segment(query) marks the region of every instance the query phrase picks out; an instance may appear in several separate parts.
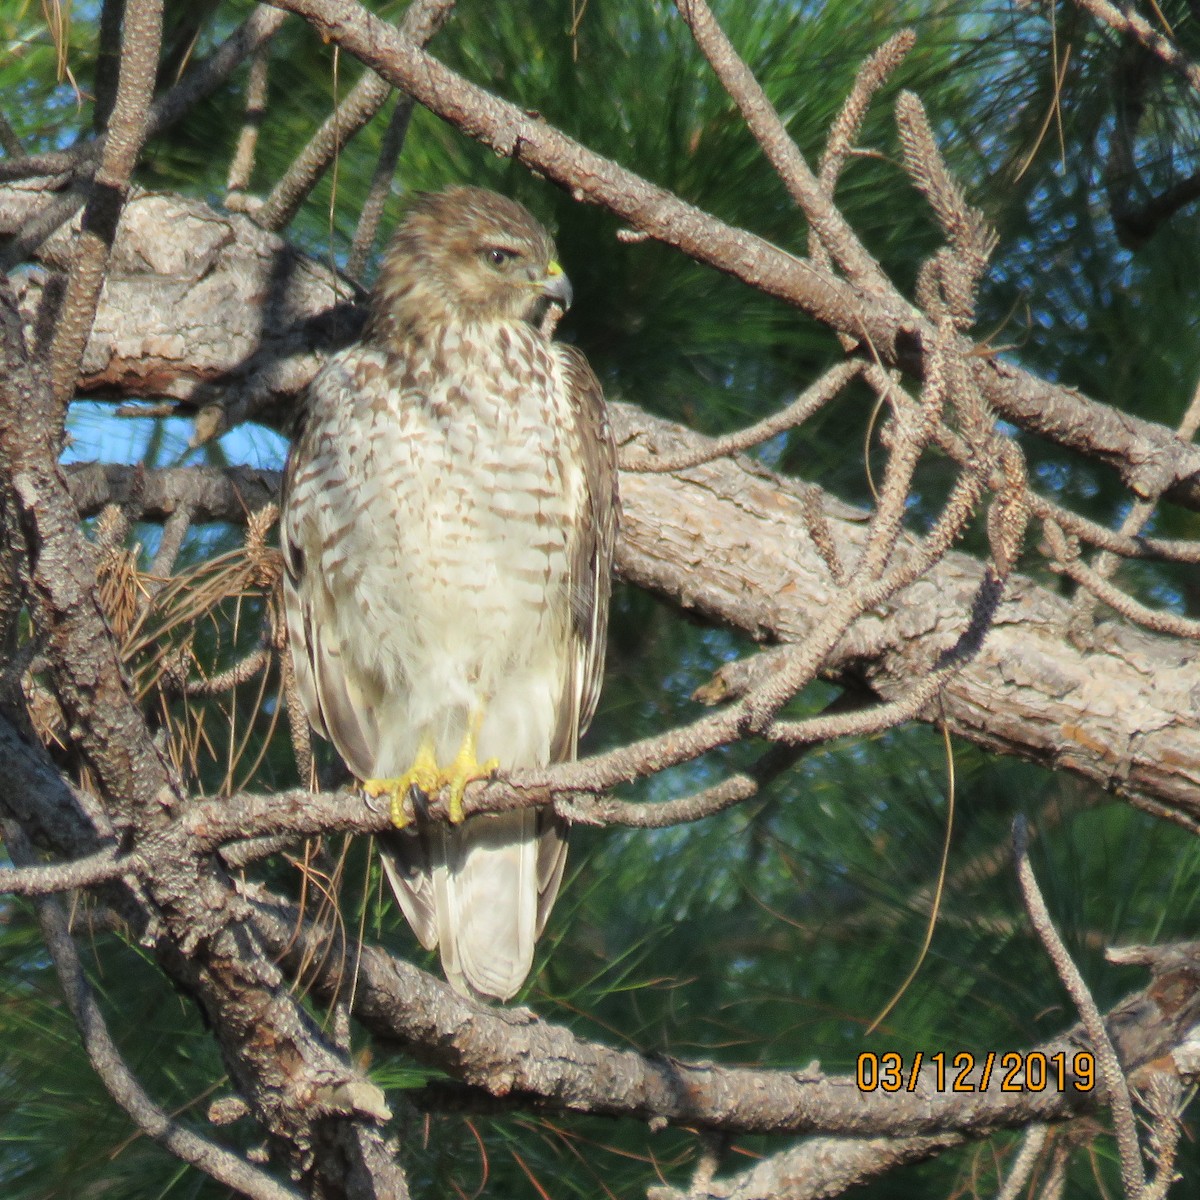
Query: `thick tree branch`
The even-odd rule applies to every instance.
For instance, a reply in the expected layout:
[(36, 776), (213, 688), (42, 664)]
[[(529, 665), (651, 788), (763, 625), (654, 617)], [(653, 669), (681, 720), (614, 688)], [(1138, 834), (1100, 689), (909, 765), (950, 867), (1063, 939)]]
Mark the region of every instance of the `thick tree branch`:
[(64, 469), (70, 493), (82, 517), (96, 516), (109, 503), (125, 509), (135, 507), (138, 518), (164, 522), (179, 511), (188, 511), (195, 523), (220, 522), (243, 524), (251, 515), (279, 498), (280, 472), (241, 467), (227, 468), (191, 467), (148, 470), (138, 467), (99, 463), (73, 463)]
[[(855, 1076), (830, 1076), (818, 1071), (764, 1070), (692, 1063), (604, 1046), (537, 1019), (526, 1010), (493, 1010), (466, 1000), (424, 972), (373, 947), (363, 947), (359, 960), (353, 1012), (376, 1036), (402, 1045), (413, 1055), (494, 1096), (578, 1112), (649, 1119), (729, 1133), (823, 1133), (850, 1136), (923, 1136), (962, 1132), (974, 1138), (1001, 1127), (1058, 1119), (1094, 1109), (1103, 1101), (1097, 1090), (1074, 1087), (1028, 1092), (1001, 1091), (998, 1075), (983, 1086), (981, 1061), (971, 1078), (977, 1091), (938, 1092), (932, 1071), (902, 1093), (862, 1092)], [(1105, 1020), (1127, 1073), (1183, 1045), (1200, 1022), (1200, 971), (1193, 946), (1162, 949), (1154, 969), (1162, 971), (1151, 986), (1124, 999)], [(307, 976), (321, 995), (345, 989), (337, 932), (302, 920), (291, 907), (259, 902), (257, 927), (266, 941), (294, 967), (324, 961)], [(1069, 1061), (1087, 1039), (1078, 1025), (1036, 1048), (1048, 1055), (1064, 1050)]]
[[(339, 302), (348, 285), (335, 281), (324, 266), (305, 260), (242, 214), (219, 214), (201, 203), (159, 195), (131, 199), (126, 208), (116, 253), (124, 269), (110, 281), (82, 367), (81, 389), (130, 396), (173, 397), (207, 409), (202, 415), (201, 441), (251, 415), (283, 427), (291, 420), (296, 400), (321, 364), (321, 353), (342, 346), (360, 331), (364, 314)], [(1087, 400), (1074, 391), (1052, 387), (1003, 362), (975, 360), (974, 370), (986, 401), (1016, 422), (1045, 406), (1048, 421), (1064, 423), (1063, 445), (1120, 459), (1126, 475), (1149, 472), (1140, 494), (1152, 494), (1172, 478), (1190, 481), (1171, 495), (1177, 502), (1200, 504), (1200, 449), (1183, 442), (1173, 431)], [(765, 282), (736, 264), (773, 265), (775, 282), (821, 274), (763, 241), (731, 229), (637, 180), (640, 211), (655, 197), (652, 213), (666, 212), (670, 218), (659, 223), (664, 241), (676, 227), (687, 234), (687, 251), (754, 283)], [(41, 193), (27, 186), (0, 186), (0, 235), (13, 232), (37, 207)], [(41, 279), (18, 280), (23, 309), (31, 325), (44, 288)], [(62, 262), (65, 246), (53, 239), (42, 251), (49, 262)], [(842, 313), (859, 311), (844, 293), (847, 285), (830, 280), (848, 305)], [(1027, 427), (1054, 437), (1030, 418)]]

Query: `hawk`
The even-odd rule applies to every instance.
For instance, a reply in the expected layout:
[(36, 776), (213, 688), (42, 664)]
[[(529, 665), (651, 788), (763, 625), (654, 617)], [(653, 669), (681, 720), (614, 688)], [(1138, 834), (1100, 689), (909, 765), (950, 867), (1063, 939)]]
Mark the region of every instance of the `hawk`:
[[(544, 336), (538, 322), (552, 302), (568, 307), (572, 293), (549, 234), (522, 205), (488, 190), (459, 187), (417, 197), (385, 256), (363, 340), (332, 357), (310, 385), (305, 423), (292, 448), (285, 475), (282, 531), (285, 605), (297, 686), (314, 730), (331, 741), (369, 795), (389, 795), (395, 831), (380, 840), (384, 867), (401, 909), (424, 947), (439, 949), (446, 978), (463, 994), (509, 999), (523, 985), (566, 864), (565, 825), (547, 809), (462, 817), (466, 783), (494, 772), (572, 759), (596, 706), (601, 681), (618, 510), (615, 451), (600, 383), (579, 350)], [(448, 786), (451, 824), (405, 820), (404, 800), (411, 788), (428, 796)]]

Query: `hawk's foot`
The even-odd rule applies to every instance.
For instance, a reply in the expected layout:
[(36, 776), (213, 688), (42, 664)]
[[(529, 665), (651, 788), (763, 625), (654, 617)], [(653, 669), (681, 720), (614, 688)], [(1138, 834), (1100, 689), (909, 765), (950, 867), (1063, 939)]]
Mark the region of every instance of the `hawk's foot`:
[(467, 785), (476, 780), (491, 779), (499, 766), (499, 761), (496, 757), (479, 764), (476, 749), (476, 734), (481, 718), (476, 718), (468, 731), (452, 764), (441, 773), (441, 782), (449, 788), (448, 816), (451, 824), (460, 824), (464, 820), (463, 797)]
[(415, 787), (426, 796), (434, 795), (446, 779), (437, 766), (431, 741), (426, 737), (420, 743), (415, 760), (409, 770), (397, 778), (364, 780), (362, 786), (365, 793), (373, 797), (388, 795), (390, 802), (390, 815), (393, 825), (402, 829), (409, 823), (404, 808), (404, 802), (411, 788)]

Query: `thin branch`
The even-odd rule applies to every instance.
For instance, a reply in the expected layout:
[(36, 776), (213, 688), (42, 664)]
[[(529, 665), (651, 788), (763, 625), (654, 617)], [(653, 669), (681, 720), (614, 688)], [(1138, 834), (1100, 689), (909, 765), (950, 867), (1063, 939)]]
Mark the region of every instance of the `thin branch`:
[(63, 468), (72, 498), (81, 517), (95, 516), (108, 504), (126, 505), (136, 491), (139, 498), (139, 520), (165, 521), (181, 509), (187, 509), (196, 523), (220, 521), (241, 525), (267, 504), (278, 500), (281, 472), (242, 467), (223, 468), (206, 466), (147, 469), (141, 466), (100, 463), (74, 463)]
[(705, 0), (676, 0), (676, 6), (702, 51), (786, 187), (837, 264), (844, 270), (850, 280), (865, 290), (898, 303), (904, 302), (872, 256), (868, 253), (809, 168), (802, 155), (756, 78), (724, 34)]
[[(265, 6), (256, 9), (209, 57), (196, 65), (182, 79), (156, 100), (151, 106), (148, 136), (156, 136), (172, 125), (196, 104), (214, 92), (243, 60), (272, 38), (286, 19), (287, 14)], [(102, 153), (106, 138), (102, 136), (66, 150), (0, 161), (0, 180), (67, 175), (86, 175)]]
[(1035, 1166), (1048, 1138), (1049, 1127), (1041, 1122), (1029, 1126), (1025, 1131), (1020, 1148), (1007, 1177), (996, 1195), (995, 1200), (1019, 1200), (1033, 1172)]
[[(1119, 537), (1137, 537), (1149, 522), (1160, 500), (1161, 496), (1154, 496), (1133, 504), (1123, 520), (1117, 532)], [(1176, 430), (1178, 438), (1185, 443), (1191, 442), (1200, 426), (1200, 383), (1199, 381)], [(1110, 579), (1121, 560), (1119, 556), (1110, 551), (1102, 551), (1092, 566), (1095, 576), (1102, 580)], [(1090, 591), (1080, 593), (1076, 598), (1074, 620), (1078, 624), (1091, 621), (1094, 609), (1095, 593)], [(1196, 552), (1200, 553), (1200, 545), (1195, 545)]]
[(403, 147), (414, 106), (411, 96), (399, 95), (382, 139), (377, 164), (358, 221), (347, 260), (346, 272), (352, 278), (361, 280), (374, 246), (379, 226), (392, 188), (396, 167)]
[[(35, 902), (42, 934), (55, 966), (67, 1003), (79, 1031), (90, 1063), (114, 1101), (147, 1137), (225, 1186), (255, 1200), (301, 1200), (301, 1194), (269, 1177), (265, 1172), (177, 1122), (149, 1097), (120, 1054), (84, 973), (68, 927), (66, 916), (58, 900), (42, 897)], [(34, 861), (33, 849), (15, 822), (4, 821), (4, 836), (15, 862), (25, 864)]]
[(0, 256), (0, 269), (6, 272), (29, 258), (53, 233), (74, 216), (86, 199), (87, 191), (83, 183), (77, 180), (64, 191), (54, 193), (48, 201), (36, 209), (22, 224), (5, 246)]
[(909, 27), (898, 31), (867, 58), (858, 71), (851, 91), (830, 128), (824, 153), (819, 166), (818, 180), (830, 198), (846, 161), (850, 154), (875, 94), (898, 68), (916, 43), (916, 32)]
[[(380, 110), (391, 93), (391, 85), (367, 68), (351, 91), (313, 136), (252, 217), (264, 229), (277, 231), (289, 223), (340, 151)], [(455, 0), (412, 0), (400, 26), (400, 33), (417, 45), (423, 45), (435, 35), (449, 17)]]
[(146, 603), (162, 589), (173, 570), (184, 541), (191, 526), (192, 512), (190, 506), (184, 504), (171, 513), (164, 522), (160, 543), (148, 572), (149, 578), (144, 580)]
[(1069, 1152), (1067, 1146), (1057, 1145), (1054, 1151), (1049, 1169), (1046, 1173), (1039, 1196), (1038, 1200), (1061, 1200), (1065, 1188), (1069, 1158)]
[(752, 798), (760, 790), (760, 782), (748, 775), (738, 774), (690, 796), (667, 801), (641, 803), (619, 800), (612, 796), (573, 795), (569, 793), (553, 802), (554, 811), (571, 822), (593, 825), (618, 825), (647, 829), (668, 827), (704, 819)]
[(174, 666), (164, 672), (181, 693), (188, 696), (214, 696), (235, 689), (264, 671), (270, 664), (272, 657), (270, 649), (260, 646), (247, 654), (227, 669), (211, 677), (198, 679), (180, 678), (176, 679)]
[[(933, 368), (942, 361), (941, 355), (934, 355), (923, 392), (920, 410), (914, 415), (898, 409), (894, 439), (876, 509), (870, 521), (866, 541), (849, 573), (849, 578), (817, 629), (824, 635), (798, 646), (775, 674), (739, 703), (745, 707), (748, 728), (760, 732), (770, 726), (778, 710), (817, 674), (823, 661), (817, 654), (827, 654), (858, 617), (910, 583), (916, 559), (885, 577), (884, 573), (903, 530), (903, 522), (913, 474), (932, 433), (945, 398), (945, 382), (941, 372)], [(971, 512), (965, 498), (982, 485), (982, 474), (976, 471), (960, 480), (926, 544), (927, 567), (943, 555)]]
[(1180, 1120), (1183, 1086), (1179, 1076), (1173, 1072), (1154, 1071), (1143, 1093), (1143, 1102), (1149, 1118), (1148, 1155), (1155, 1167), (1154, 1176), (1137, 1200), (1164, 1200), (1172, 1184), (1181, 1178), (1174, 1169), (1182, 1129)]
[(869, 737), (895, 727), (919, 715), (978, 652), (1002, 599), (1003, 588), (999, 579), (993, 576), (985, 576), (972, 608), (971, 618), (956, 644), (943, 655), (939, 666), (915, 684), (899, 699), (850, 712), (816, 716), (797, 721), (775, 721), (766, 731), (767, 737), (793, 745), (817, 744), (843, 737)]
[(1128, 620), (1157, 632), (1181, 638), (1200, 639), (1200, 621), (1164, 611), (1150, 608), (1116, 587), (1080, 559), (1077, 547), (1072, 545), (1053, 521), (1045, 521), (1043, 525), (1055, 567)]
[(744, 1172), (715, 1180), (700, 1196), (670, 1188), (650, 1189), (647, 1200), (828, 1200), (906, 1164), (927, 1160), (966, 1141), (963, 1134), (949, 1133), (922, 1137), (854, 1138), (810, 1137), (793, 1148), (771, 1155)]
[(705, 445), (669, 454), (648, 455), (643, 452), (623, 455), (620, 464), (623, 470), (652, 473), (674, 472), (740, 452), (769, 440), (779, 434), (804, 423), (838, 394), (851, 380), (862, 372), (863, 365), (853, 361), (845, 361), (834, 366), (780, 411), (744, 429), (713, 439)]
[[(910, 29), (904, 29), (894, 35), (865, 61), (857, 73), (851, 91), (831, 126), (818, 171), (818, 182), (832, 204), (838, 178), (854, 148), (853, 144), (860, 131), (872, 100), (879, 89), (900, 64), (916, 42), (916, 34)], [(815, 229), (810, 227), (807, 238), (809, 254), (813, 261), (824, 269), (832, 271), (832, 258)], [(841, 334), (842, 344), (848, 351), (855, 346), (856, 340)]]
[(138, 874), (138, 865), (132, 857), (120, 855), (114, 847), (108, 846), (84, 858), (67, 863), (25, 866), (0, 870), (0, 894), (33, 896), (44, 895), (86, 887), (120, 877), (125, 874)]
[[(87, 185), (107, 143), (107, 134), (70, 150), (9, 161), (0, 160), (0, 180), (42, 176), (61, 177), (72, 181), (69, 189), (38, 209), (9, 242), (0, 258), (0, 269), (7, 270), (28, 258), (52, 234), (78, 211), (87, 197)], [(258, 8), (210, 55), (151, 105), (146, 139), (158, 136), (219, 87), (247, 55), (253, 53), (273, 37), (285, 20), (288, 14), (265, 6)]]
[(1097, 19), (1107, 24), (1117, 32), (1133, 38), (1189, 83), (1195, 92), (1200, 93), (1200, 67), (1186, 58), (1170, 39), (1164, 36), (1142, 17), (1132, 10), (1122, 10), (1105, 0), (1076, 0), (1077, 5), (1090, 13)]
[(116, 95), (90, 198), (86, 204), (63, 299), (48, 356), (50, 388), (55, 403), (64, 407), (72, 396), (86, 343), (93, 323), (104, 275), (132, 172), (146, 136), (162, 31), (162, 0), (127, 0), (121, 28), (121, 55)]
[(1200, 541), (1125, 535), (1090, 520), (1035, 492), (1030, 492), (1031, 515), (1043, 520), (1051, 520), (1065, 531), (1094, 546), (1127, 558), (1152, 559), (1183, 563), (1200, 563)]
[(1086, 984), (1055, 927), (1029, 862), (1027, 827), (1022, 817), (1014, 821), (1013, 840), (1017, 870), (1023, 898), (1031, 922), (1082, 1018), (1096, 1058), (1097, 1073), (1112, 1111), (1124, 1187), (1128, 1200), (1137, 1200), (1146, 1185), (1132, 1104), (1124, 1071), (1101, 1014)]
[(264, 44), (255, 51), (252, 58), (246, 93), (243, 122), (227, 174), (226, 190), (230, 193), (244, 191), (249, 187), (255, 161), (257, 145), (266, 111), (270, 67), (268, 45)]
[(261, 5), (206, 59), (199, 63), (152, 105), (149, 136), (157, 136), (175, 123), (198, 103), (217, 90), (246, 58), (256, 53), (276, 36), (287, 15)]
[[(359, 793), (347, 791), (321, 793), (300, 789), (267, 794), (239, 793), (216, 800), (197, 797), (178, 820), (180, 842), (200, 854), (246, 839), (281, 836), (291, 838), (336, 833), (370, 834), (388, 832), (393, 828), (388, 812), (373, 808)], [(569, 821), (591, 825), (610, 825), (637, 828), (662, 828), (704, 819), (751, 798), (760, 787), (759, 779), (740, 773), (695, 794), (669, 801), (633, 802), (571, 788), (522, 785), (517, 772), (512, 779), (471, 783), (462, 799), (466, 816), (549, 806)], [(428, 799), (422, 820), (446, 820), (448, 809), (440, 793)]]
[[(920, 99), (913, 92), (902, 92), (896, 107), (897, 124), (905, 154), (905, 166), (917, 187), (927, 198), (954, 252), (953, 260), (963, 276), (952, 289), (951, 280), (943, 271), (943, 288), (955, 294), (947, 296), (950, 312), (959, 326), (965, 328), (973, 318), (975, 291), (998, 240), (980, 211), (970, 206), (941, 155)], [(951, 278), (960, 272), (950, 272)]]

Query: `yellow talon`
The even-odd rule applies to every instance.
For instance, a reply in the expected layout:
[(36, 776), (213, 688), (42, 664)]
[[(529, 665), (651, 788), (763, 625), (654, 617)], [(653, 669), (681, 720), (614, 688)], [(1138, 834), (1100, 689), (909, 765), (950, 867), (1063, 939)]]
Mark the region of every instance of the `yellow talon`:
[(443, 777), (437, 766), (431, 740), (425, 736), (419, 745), (416, 757), (411, 768), (398, 778), (365, 780), (362, 785), (365, 793), (373, 797), (388, 795), (390, 799), (390, 819), (395, 827), (404, 828), (408, 823), (408, 818), (403, 806), (410, 788), (415, 787), (427, 796), (435, 794), (443, 782)]
[(491, 778), (499, 766), (499, 760), (493, 757), (480, 765), (476, 757), (475, 737), (473, 731), (468, 733), (451, 767), (442, 776), (442, 782), (449, 787), (448, 816), (451, 824), (460, 824), (465, 819), (463, 800), (466, 785), (473, 781)]
[(440, 769), (437, 764), (431, 739), (427, 736), (421, 740), (413, 766), (399, 778), (365, 780), (362, 784), (364, 792), (371, 797), (386, 795), (390, 797), (390, 817), (396, 828), (404, 828), (409, 822), (403, 805), (411, 787), (415, 787), (426, 796), (434, 796), (443, 786), (449, 789), (448, 814), (451, 824), (460, 824), (465, 818), (463, 800), (466, 786), (473, 781), (490, 778), (499, 767), (499, 760), (493, 757), (480, 765), (476, 756), (476, 736), (482, 716), (473, 720), (456, 756), (447, 769)]
[(461, 824), (464, 819), (463, 798), (467, 784), (473, 781), (490, 778), (499, 767), (499, 759), (492, 758), (481, 764), (477, 760), (476, 740), (483, 716), (481, 711), (472, 718), (459, 750), (450, 768), (442, 773), (442, 781), (450, 790), (448, 805), (448, 819), (453, 824)]

